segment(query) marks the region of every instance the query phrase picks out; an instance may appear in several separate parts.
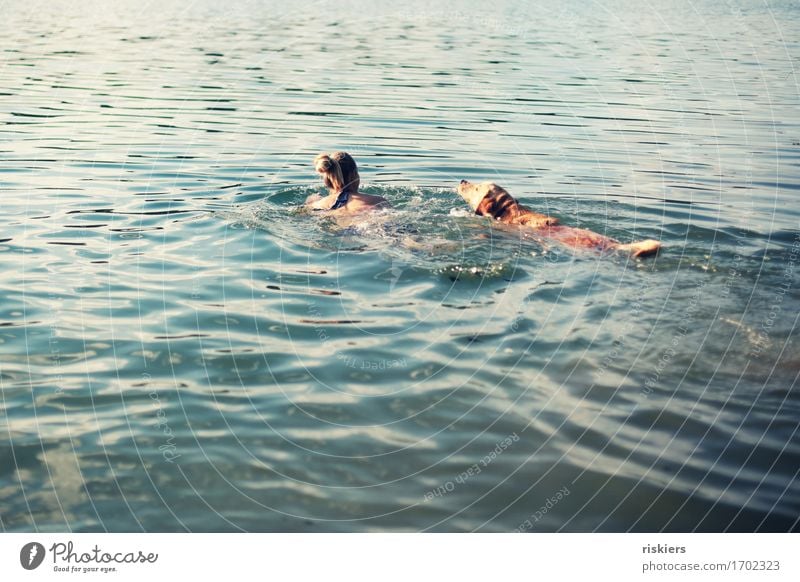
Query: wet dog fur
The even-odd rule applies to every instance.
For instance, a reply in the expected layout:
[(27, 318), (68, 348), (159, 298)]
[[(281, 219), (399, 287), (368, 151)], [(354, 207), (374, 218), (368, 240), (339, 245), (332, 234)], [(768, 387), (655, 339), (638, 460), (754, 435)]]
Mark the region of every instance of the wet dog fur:
[(592, 231), (560, 225), (558, 219), (536, 212), (521, 204), (502, 187), (492, 182), (474, 183), (462, 180), (457, 188), (458, 192), (462, 197), (478, 215), (489, 216), (502, 223), (534, 229), (539, 236), (554, 240), (569, 247), (607, 251), (611, 250), (628, 253), (635, 258), (656, 254), (661, 247), (661, 243), (652, 239), (626, 244)]

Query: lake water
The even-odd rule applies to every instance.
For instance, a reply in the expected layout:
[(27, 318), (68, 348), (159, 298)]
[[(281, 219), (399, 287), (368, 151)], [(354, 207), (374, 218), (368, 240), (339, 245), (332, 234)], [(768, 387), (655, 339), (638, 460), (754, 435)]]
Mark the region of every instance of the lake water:
[[(800, 310), (800, 107), (797, 72), (800, 11), (796, 2), (634, 2), (468, 3), (442, 8), (430, 3), (132, 2), (0, 2), (0, 205), (0, 529), (7, 531), (785, 531), (799, 528), (800, 406), (797, 327)], [(553, 247), (470, 214), (453, 189), (460, 179), (496, 181), (535, 209), (622, 240), (660, 238), (665, 249), (654, 259), (633, 260)], [(350, 151), (360, 164), (364, 192), (385, 195), (394, 207), (350, 228), (298, 210), (307, 195), (322, 191), (311, 164), (315, 153), (340, 149)]]

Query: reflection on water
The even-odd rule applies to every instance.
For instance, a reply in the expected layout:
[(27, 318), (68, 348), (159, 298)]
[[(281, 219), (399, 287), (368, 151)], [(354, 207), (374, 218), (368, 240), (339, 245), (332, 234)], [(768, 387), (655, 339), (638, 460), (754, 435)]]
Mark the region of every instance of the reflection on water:
[[(800, 15), (791, 3), (731, 8), (726, 2), (665, 3), (656, 9), (622, 0), (602, 5), (578, 0), (546, 8), (510, 3), (491, 13), (469, 1), (444, 11), (426, 5), (316, 4), (301, 9), (274, 3), (161, 2), (157, 10), (128, 1), (49, 8), (15, 1), (5, 5), (0, 71), (2, 230), (0, 234), (0, 401), (10, 436), (0, 444), (0, 527), (5, 530), (578, 531), (791, 530), (800, 515), (796, 328), (800, 255), (797, 84), (794, 71)], [(461, 178), (498, 181), (535, 209), (622, 240), (660, 238), (666, 252), (645, 262), (566, 251), (471, 215), (453, 189)], [(395, 207), (349, 227), (303, 212), (298, 205), (317, 188), (310, 162), (317, 151), (347, 148), (361, 164), (364, 191), (389, 197)], [(561, 491), (559, 502), (543, 514), (540, 507)]]

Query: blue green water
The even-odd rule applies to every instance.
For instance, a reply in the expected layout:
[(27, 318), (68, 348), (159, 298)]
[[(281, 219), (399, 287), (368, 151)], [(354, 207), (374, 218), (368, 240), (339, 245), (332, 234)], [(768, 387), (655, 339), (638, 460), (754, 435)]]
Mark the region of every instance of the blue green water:
[[(634, 2), (462, 3), (441, 9), (430, 3), (129, 2), (45, 3), (0, 1), (0, 428), (0, 529), (7, 531), (784, 531), (797, 529), (800, 510), (798, 271), (800, 264), (800, 124), (797, 69), (800, 13), (795, 2)], [(497, 181), (533, 208), (622, 240), (659, 238), (665, 250), (648, 261), (568, 251), (498, 227), (469, 213), (453, 188), (461, 179)], [(364, 192), (385, 195), (394, 207), (350, 228), (298, 210), (307, 195), (321, 190), (310, 162), (316, 153), (349, 150), (360, 164)]]

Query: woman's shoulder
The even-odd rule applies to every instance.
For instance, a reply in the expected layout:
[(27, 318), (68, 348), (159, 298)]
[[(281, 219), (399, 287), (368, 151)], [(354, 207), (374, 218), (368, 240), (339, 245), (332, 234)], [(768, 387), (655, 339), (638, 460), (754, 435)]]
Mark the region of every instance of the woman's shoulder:
[(356, 196), (358, 200), (367, 205), (375, 206), (376, 205), (389, 205), (388, 200), (380, 196), (358, 193)]

